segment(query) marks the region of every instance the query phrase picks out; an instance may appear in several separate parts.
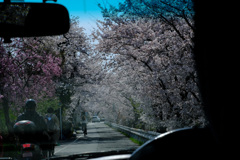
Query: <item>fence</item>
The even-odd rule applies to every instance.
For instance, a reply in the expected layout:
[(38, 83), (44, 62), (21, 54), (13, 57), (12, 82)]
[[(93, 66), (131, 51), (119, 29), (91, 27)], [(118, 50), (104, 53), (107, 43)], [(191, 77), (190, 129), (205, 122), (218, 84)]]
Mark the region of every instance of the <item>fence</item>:
[(160, 133), (151, 131), (145, 131), (140, 129), (132, 128), (126, 126), (120, 125), (114, 123), (108, 122), (106, 122), (104, 123), (111, 127), (121, 132), (122, 132), (130, 137), (131, 137), (138, 140), (139, 141), (144, 143), (149, 140), (153, 139), (158, 136), (160, 135)]

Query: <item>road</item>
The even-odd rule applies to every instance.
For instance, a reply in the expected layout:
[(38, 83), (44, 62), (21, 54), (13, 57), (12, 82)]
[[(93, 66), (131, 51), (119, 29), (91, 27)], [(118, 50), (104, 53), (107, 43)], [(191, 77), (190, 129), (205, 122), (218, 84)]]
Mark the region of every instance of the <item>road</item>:
[(84, 137), (82, 131), (77, 131), (77, 133), (76, 138), (74, 138), (70, 140), (64, 141), (60, 141), (59, 143), (60, 145), (55, 147), (55, 156), (65, 156), (77, 154), (93, 152), (119, 150), (131, 149), (135, 149), (139, 147), (138, 145), (134, 143), (125, 136), (104, 124), (105, 123), (88, 123), (87, 128), (88, 126), (88, 132), (87, 136)]

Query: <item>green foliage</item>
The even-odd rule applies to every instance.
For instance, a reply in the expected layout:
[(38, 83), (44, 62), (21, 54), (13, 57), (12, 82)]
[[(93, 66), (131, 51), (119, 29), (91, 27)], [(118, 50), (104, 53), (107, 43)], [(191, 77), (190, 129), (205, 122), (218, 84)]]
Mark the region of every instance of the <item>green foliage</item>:
[(71, 102), (71, 97), (73, 94), (73, 85), (69, 83), (69, 79), (63, 76), (60, 79), (61, 82), (62, 80), (62, 84), (59, 86), (58, 87), (56, 90), (56, 94), (58, 95), (59, 99), (59, 100), (64, 108), (67, 108)]
[(3, 109), (0, 109), (0, 131), (2, 132), (6, 132), (7, 130), (7, 128), (5, 124), (5, 120), (4, 116)]
[(132, 137), (131, 137), (127, 134), (121, 131), (119, 131), (119, 132), (127, 137), (134, 143), (140, 146), (143, 144), (145, 143), (143, 142), (138, 140)]
[(50, 107), (51, 107), (55, 110), (59, 109), (60, 105), (59, 106), (60, 102), (59, 98), (55, 97), (52, 98), (48, 98), (43, 100), (39, 102), (38, 101), (37, 108), (37, 112), (43, 115), (45, 115), (47, 113), (47, 109)]
[[(4, 133), (4, 134), (8, 133), (8, 130), (6, 125), (5, 120), (4, 112), (2, 108), (0, 108), (0, 133)], [(9, 113), (10, 121), (14, 122), (17, 118), (17, 116), (12, 112), (14, 111), (9, 110)]]
[(140, 109), (140, 103), (139, 103), (135, 101), (131, 98), (129, 98), (129, 99), (131, 103), (132, 108), (133, 107), (135, 113), (140, 116), (141, 112), (142, 114), (142, 109)]
[(130, 136), (130, 140), (136, 144), (140, 146), (143, 144), (145, 143), (138, 140), (131, 137)]

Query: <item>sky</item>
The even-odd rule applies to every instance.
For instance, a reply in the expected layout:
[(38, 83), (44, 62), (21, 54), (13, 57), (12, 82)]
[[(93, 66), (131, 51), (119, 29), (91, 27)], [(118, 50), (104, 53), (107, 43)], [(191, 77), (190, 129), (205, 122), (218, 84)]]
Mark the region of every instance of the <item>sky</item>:
[[(57, 4), (61, 4), (67, 8), (69, 12), (70, 16), (77, 16), (79, 17), (80, 25), (81, 27), (85, 28), (85, 32), (88, 34), (90, 34), (94, 27), (96, 27), (96, 22), (97, 20), (101, 20), (103, 19), (100, 8), (98, 7), (98, 3), (99, 3), (104, 6), (108, 6), (108, 4), (115, 5), (113, 6), (118, 6), (119, 2), (123, 2), (125, 0), (57, 0)], [(36, 2), (40, 3), (44, 1), (42, 0), (24, 0), (24, 2)], [(54, 3), (56, 2), (50, 1), (47, 3)], [(0, 2), (3, 2), (5, 0), (0, 0)], [(21, 0), (15, 0), (16, 1), (23, 1)], [(11, 1), (15, 1), (13, 0), (11, 0)]]
[[(118, 2), (123, 2), (123, 0), (57, 0), (58, 5), (59, 4), (61, 4), (64, 6), (68, 9), (70, 15), (77, 16), (79, 17), (80, 25), (81, 26), (85, 28), (85, 31), (88, 35), (95, 26), (96, 28), (96, 20), (100, 20), (103, 19), (102, 16), (101, 11), (98, 6), (98, 3), (102, 4), (103, 6), (106, 5), (110, 4), (116, 6), (120, 3)], [(25, 0), (25, 2), (42, 2), (42, 0)]]

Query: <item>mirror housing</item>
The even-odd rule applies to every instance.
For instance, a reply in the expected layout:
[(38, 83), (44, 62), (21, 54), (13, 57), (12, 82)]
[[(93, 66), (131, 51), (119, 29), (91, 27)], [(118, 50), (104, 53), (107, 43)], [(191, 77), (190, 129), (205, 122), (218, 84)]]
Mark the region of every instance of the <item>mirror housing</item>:
[(58, 4), (48, 3), (0, 3), (0, 37), (6, 38), (19, 37), (30, 37), (47, 36), (64, 34), (68, 32), (70, 27), (70, 23), (69, 14), (67, 10), (64, 6)]

